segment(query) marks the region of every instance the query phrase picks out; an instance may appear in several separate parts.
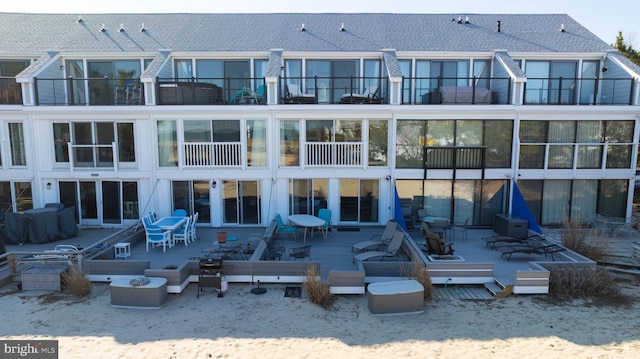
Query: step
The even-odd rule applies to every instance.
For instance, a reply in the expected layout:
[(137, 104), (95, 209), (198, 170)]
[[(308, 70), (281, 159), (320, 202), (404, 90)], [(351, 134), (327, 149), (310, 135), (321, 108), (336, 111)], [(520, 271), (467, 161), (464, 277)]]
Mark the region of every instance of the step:
[(484, 286), (494, 297), (499, 298), (503, 298), (507, 296), (512, 293), (512, 286), (504, 286), (504, 287), (500, 284), (496, 283), (496, 281), (492, 282), (490, 282), (484, 283)]

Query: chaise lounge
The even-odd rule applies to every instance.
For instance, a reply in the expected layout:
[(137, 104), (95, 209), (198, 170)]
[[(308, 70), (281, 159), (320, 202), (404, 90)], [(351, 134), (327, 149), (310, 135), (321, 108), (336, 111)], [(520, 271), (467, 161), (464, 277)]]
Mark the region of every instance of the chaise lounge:
[(404, 238), (404, 231), (395, 231), (395, 232), (391, 241), (385, 250), (381, 250), (364, 252), (359, 254), (355, 255), (353, 261), (366, 261), (375, 258), (381, 258), (382, 261), (385, 258), (394, 257), (398, 257), (400, 253), (400, 249)]

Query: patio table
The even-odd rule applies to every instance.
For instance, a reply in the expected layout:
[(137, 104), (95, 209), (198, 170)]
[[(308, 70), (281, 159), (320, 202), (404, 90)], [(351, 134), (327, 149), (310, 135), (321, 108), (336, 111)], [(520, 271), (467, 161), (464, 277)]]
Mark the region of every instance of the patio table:
[(304, 227), (303, 245), (306, 241), (307, 228), (312, 228), (319, 227), (321, 230), (323, 236), (326, 240), (326, 233), (324, 227), (326, 221), (317, 217), (312, 215), (302, 214), (298, 214), (296, 215), (292, 215), (288, 217), (289, 221), (295, 225), (299, 226)]
[(173, 239), (173, 232), (178, 229), (181, 225), (185, 223), (188, 217), (178, 217), (171, 216), (167, 217), (163, 217), (152, 224), (159, 227), (164, 230), (168, 230), (171, 231), (171, 238), (170, 247), (174, 246)]

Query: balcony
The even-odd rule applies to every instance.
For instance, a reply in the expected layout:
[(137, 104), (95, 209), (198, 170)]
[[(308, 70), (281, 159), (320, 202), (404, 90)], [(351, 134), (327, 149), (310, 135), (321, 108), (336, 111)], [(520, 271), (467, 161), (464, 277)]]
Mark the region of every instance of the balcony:
[(266, 104), (267, 93), (264, 78), (201, 78), (179, 79), (164, 79), (158, 78), (156, 90), (157, 97), (156, 102), (159, 105), (251, 105), (253, 104), (262, 105)]
[(449, 105), (502, 104), (509, 104), (511, 96), (511, 84), (512, 80), (509, 78), (464, 78), (456, 77), (452, 78), (446, 77), (408, 77), (403, 78), (401, 95), (401, 103), (405, 104), (426, 105), (438, 105), (442, 104)]
[(307, 161), (306, 166), (313, 167), (324, 167), (328, 166), (337, 167), (361, 167), (363, 163), (363, 144), (359, 142), (341, 142), (337, 143), (331, 142), (321, 143), (307, 143), (306, 145)]
[(281, 103), (286, 104), (388, 104), (389, 81), (387, 78), (379, 77), (327, 77), (315, 76), (313, 77), (283, 77), (280, 79)]
[(83, 78), (74, 78), (70, 77), (65, 79), (57, 79), (35, 78), (34, 84), (35, 92), (35, 104), (46, 106), (62, 106), (83, 105), (108, 106), (144, 105), (144, 88), (138, 79)]
[(622, 78), (612, 79), (598, 78), (584, 79), (559, 77), (561, 78), (528, 78), (524, 88), (524, 105), (633, 105), (634, 90), (634, 79), (630, 78)]
[(17, 83), (14, 77), (0, 77), (0, 105), (5, 104), (11, 104), (22, 105), (22, 95), (21, 84)]
[(243, 163), (241, 154), (242, 148), (242, 144), (238, 142), (230, 142), (226, 143), (218, 142), (213, 143), (209, 142), (189, 142), (182, 145), (184, 155), (184, 159), (183, 163), (185, 167), (197, 168), (212, 167), (242, 167)]

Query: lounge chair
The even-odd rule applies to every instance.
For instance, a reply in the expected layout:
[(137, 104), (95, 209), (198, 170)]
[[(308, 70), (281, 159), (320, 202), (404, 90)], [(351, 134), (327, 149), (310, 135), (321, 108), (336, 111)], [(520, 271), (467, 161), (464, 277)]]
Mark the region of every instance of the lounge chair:
[(388, 244), (391, 240), (397, 228), (397, 222), (393, 220), (389, 220), (382, 234), (373, 236), (369, 238), (369, 240), (359, 242), (353, 245), (352, 246), (352, 252), (354, 251), (361, 252), (371, 250), (377, 250)]
[(398, 257), (400, 253), (400, 249), (403, 242), (404, 236), (404, 232), (396, 230), (391, 241), (389, 243), (385, 250), (381, 250), (364, 252), (355, 255), (353, 261), (366, 261), (375, 258), (381, 258), (382, 261), (385, 258), (394, 257)]
[(512, 255), (517, 253), (528, 254), (537, 254), (546, 256), (550, 255), (553, 261), (555, 262), (554, 253), (561, 252), (567, 249), (563, 247), (555, 244), (551, 244), (545, 245), (540, 244), (536, 245), (530, 246), (521, 245), (517, 245), (500, 247), (499, 249), (502, 253), (501, 256), (507, 258), (507, 261), (509, 261)]
[(343, 104), (348, 103), (354, 104), (371, 103), (381, 103), (381, 99), (377, 97), (377, 93), (379, 88), (378, 86), (373, 86), (366, 88), (362, 94), (350, 93), (343, 94), (339, 102)]
[(430, 232), (425, 232), (426, 242), (427, 246), (421, 250), (428, 252), (429, 255), (454, 255), (453, 243), (444, 243), (437, 234)]
[(301, 93), (299, 85), (287, 84), (286, 87), (285, 97), (283, 99), (285, 103), (296, 104), (304, 104), (317, 103), (317, 100), (315, 96), (316, 95)]
[(492, 249), (496, 249), (502, 246), (508, 246), (516, 244), (525, 245), (531, 244), (535, 241), (539, 241), (544, 239), (538, 235), (531, 235), (533, 236), (523, 237), (501, 236), (494, 236), (481, 238), (486, 242), (486, 246)]

